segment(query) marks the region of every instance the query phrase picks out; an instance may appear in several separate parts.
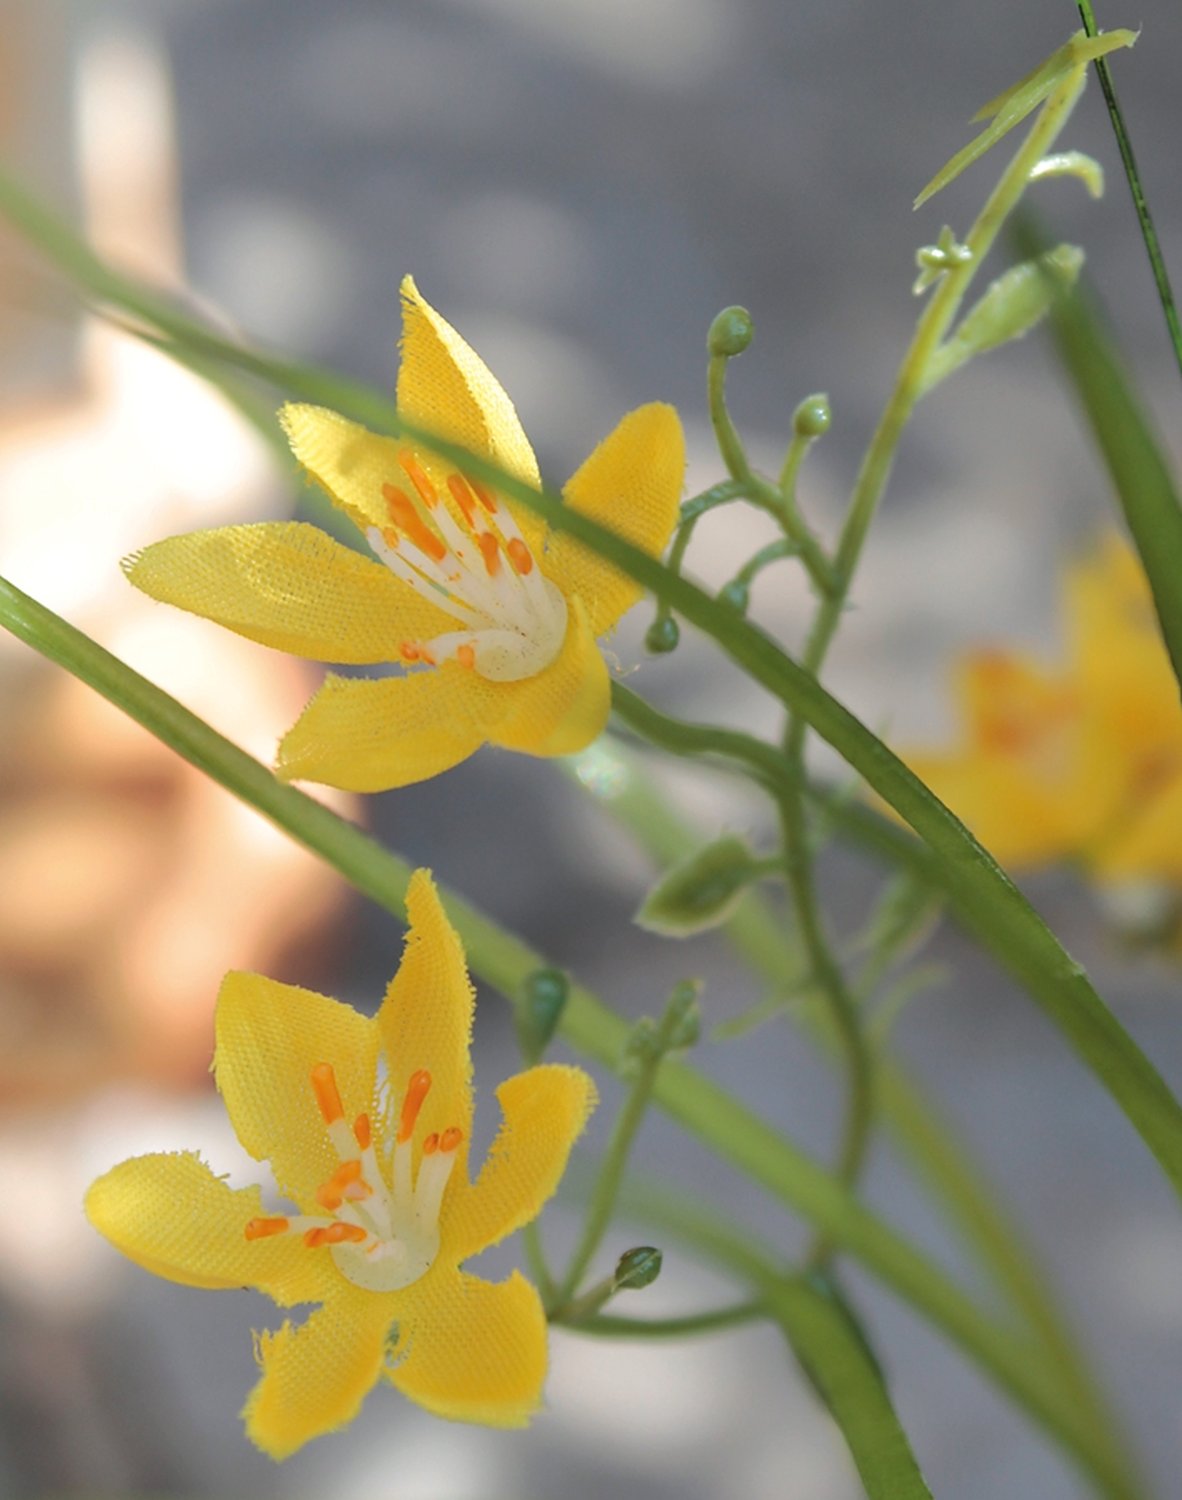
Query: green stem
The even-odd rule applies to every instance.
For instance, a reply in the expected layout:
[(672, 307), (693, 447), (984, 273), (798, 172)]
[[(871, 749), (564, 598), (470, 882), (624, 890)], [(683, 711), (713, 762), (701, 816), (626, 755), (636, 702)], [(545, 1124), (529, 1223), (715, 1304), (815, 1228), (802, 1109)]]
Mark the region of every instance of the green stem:
[(701, 1313), (661, 1319), (644, 1319), (598, 1314), (575, 1320), (561, 1314), (550, 1314), (550, 1322), (578, 1333), (592, 1336), (634, 1339), (661, 1339), (685, 1337), (723, 1331), (768, 1316), (766, 1305), (760, 1300), (750, 1300)]
[(535, 1218), (522, 1227), (522, 1244), (527, 1266), (545, 1305), (549, 1305), (555, 1297), (556, 1284), (548, 1263), (541, 1237), (540, 1221)]
[[(1182, 375), (1182, 327), (1164, 257), (1136, 162), (1131, 141), (1116, 94), (1110, 66), (1106, 57), (1095, 58), (1095, 66), (1127, 179), (1178, 369)], [(1077, 6), (1087, 35), (1094, 38), (1097, 34), (1096, 20), (1090, 0), (1077, 0)]]
[[(981, 1309), (936, 1265), (848, 1195), (825, 1172), (722, 1089), (683, 1064), (666, 1061), (654, 1086), (654, 1101), (720, 1157), (818, 1225), (915, 1306), (1065, 1443), (1103, 1482), (1112, 1500), (1134, 1498), (1092, 1423), (1056, 1391), (1053, 1373), (1037, 1351)], [(21, 639), (86, 682), (191, 763), (320, 856), (376, 904), (402, 919), (410, 866), (322, 804), (275, 779), (269, 771), (167, 695), (60, 618), (0, 578), (0, 622)], [(460, 897), (444, 889), (442, 899), (477, 974), (518, 1005), (529, 977), (547, 965), (542, 955), (498, 927)], [(573, 983), (560, 1027), (567, 1043), (602, 1065), (612, 1067), (625, 1044), (630, 1029), (582, 986)]]

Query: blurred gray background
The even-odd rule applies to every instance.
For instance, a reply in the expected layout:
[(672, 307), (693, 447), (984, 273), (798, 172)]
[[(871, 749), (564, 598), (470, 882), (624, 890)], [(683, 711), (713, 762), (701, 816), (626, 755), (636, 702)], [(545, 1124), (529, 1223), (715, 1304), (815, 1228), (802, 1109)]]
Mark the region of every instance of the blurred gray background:
[[(194, 288), (251, 338), (392, 387), (396, 371), (397, 281), (407, 271), (503, 379), (552, 479), (562, 481), (627, 408), (654, 398), (678, 404), (691, 442), (690, 493), (719, 477), (704, 408), (704, 331), (720, 306), (743, 302), (755, 316), (756, 342), (732, 370), (732, 408), (759, 461), (776, 466), (797, 400), (828, 390), (835, 420), (802, 481), (803, 506), (830, 535), (914, 319), (914, 251), (948, 223), (963, 232), (994, 179), (990, 158), (915, 215), (911, 197), (969, 135), (968, 116), (1062, 41), (1078, 22), (1068, 0), (785, 5), (769, 0), (145, 0), (122, 4), (16, 0), (14, 25), (38, 12), (46, 51), (40, 122), (21, 147), (24, 167), (63, 208), (78, 204), (70, 71), (96, 38), (129, 37), (163, 60), (172, 79), (184, 261)], [(244, 1442), (236, 1416), (253, 1375), (247, 1326), (269, 1315), (258, 1298), (179, 1290), (99, 1255), (90, 1292), (0, 1300), (0, 1492), (14, 1496), (305, 1497), (477, 1500), (618, 1494), (644, 1500), (849, 1500), (860, 1493), (838, 1439), (771, 1331), (746, 1331), (664, 1350), (556, 1337), (547, 1411), (524, 1436), (440, 1424), (381, 1390), (354, 1428), (277, 1469)], [(925, 404), (907, 437), (827, 680), (866, 721), (910, 742), (950, 732), (945, 670), (959, 646), (984, 639), (1057, 650), (1055, 578), (1068, 547), (1086, 542), (1110, 515), (1108, 488), (1038, 337), (982, 361)], [(934, 945), (952, 977), (903, 1019), (897, 1045), (981, 1155), (1045, 1258), (1163, 1497), (1177, 1495), (1182, 1456), (1182, 1240), (1171, 1195), (1131, 1130), (1026, 999), (951, 929)], [(651, 870), (554, 769), (488, 751), (442, 779), (368, 804), (381, 836), (525, 934), (629, 1015), (654, 1010), (676, 978), (700, 974), (711, 1023), (759, 997), (717, 944), (665, 945), (629, 925)], [(934, 1493), (957, 1500), (1071, 1500), (1084, 1484), (970, 1367), (852, 1266), (850, 1274)], [(1110, 192), (1096, 205), (1070, 180), (1035, 193), (1052, 233), (1086, 246), (1091, 274), (1176, 453), (1180, 394), (1098, 88), (1093, 83), (1065, 140), (1107, 164)], [(1145, 0), (1135, 11), (1102, 4), (1101, 25), (1144, 25), (1141, 43), (1114, 66), (1167, 255), (1182, 275), (1177, 96), (1182, 17), (1171, 0)], [(1102, 931), (1090, 893), (1058, 874), (1030, 883), (1032, 894), (1167, 1077), (1182, 1086), (1177, 967), (1165, 959), (1125, 960)], [(839, 1102), (831, 1075), (796, 1032), (777, 1024), (740, 1043), (703, 1045), (699, 1061), (822, 1159), (832, 1154)], [(668, 661), (642, 661), (643, 605), (616, 645), (639, 690), (682, 711), (773, 730), (772, 707), (692, 640)], [(639, 1148), (644, 1169), (728, 1205), (788, 1251), (804, 1242), (801, 1227), (656, 1118)], [(358, 1004), (376, 1000), (397, 959), (396, 924), (358, 908), (329, 985)], [(940, 1257), (957, 1251), (886, 1148), (876, 1153), (867, 1191), (875, 1206)], [(71, 1171), (80, 1183), (111, 1160), (142, 1100), (107, 1094), (83, 1105)], [(760, 829), (758, 808), (721, 780), (669, 780), (704, 828)], [(847, 933), (866, 908), (879, 874), (838, 849), (823, 866), (832, 926)], [(691, 566), (721, 583), (760, 534), (730, 516), (704, 524)], [(809, 608), (803, 581), (786, 567), (760, 586), (759, 616), (794, 642)], [(485, 1091), (516, 1064), (504, 1012), (492, 997), (479, 1011), (477, 1076)], [(727, 1293), (676, 1251), (647, 1305), (666, 1312)], [(177, 1104), (175, 1144), (231, 1152), (216, 1101)], [(646, 1238), (640, 1226), (614, 1232), (609, 1250)]]

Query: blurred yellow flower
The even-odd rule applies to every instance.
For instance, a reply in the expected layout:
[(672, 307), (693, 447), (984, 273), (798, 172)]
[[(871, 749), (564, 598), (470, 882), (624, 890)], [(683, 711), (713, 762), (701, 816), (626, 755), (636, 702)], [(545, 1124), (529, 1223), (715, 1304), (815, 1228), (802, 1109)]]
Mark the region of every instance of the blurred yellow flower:
[[(364, 534), (375, 557), (361, 556), (309, 524), (273, 523), (227, 527), (163, 540), (128, 558), (124, 569), (137, 588), (268, 645), (322, 661), (353, 664), (396, 662), (414, 670), (374, 680), (331, 674), (279, 747), (277, 771), (285, 779), (309, 779), (356, 791), (374, 791), (424, 780), (462, 761), (485, 742), (543, 757), (584, 749), (604, 728), (610, 707), (610, 680), (595, 639), (615, 625), (642, 592), (631, 580), (564, 534), (550, 537), (536, 516), (417, 445), (377, 435), (327, 409), (289, 404), (280, 415), (296, 457)], [(525, 484), (542, 487), (536, 460), (507, 394), (476, 354), (422, 297), (409, 277), (402, 283), (403, 337), (396, 406), (407, 420), (488, 459)], [(657, 402), (630, 412), (564, 487), (566, 502), (657, 556), (675, 525), (684, 473), (684, 437), (675, 409)]]
[(270, 1161), (279, 1191), (298, 1206), (298, 1213), (266, 1212), (257, 1187), (234, 1190), (193, 1153), (160, 1153), (126, 1161), (95, 1182), (86, 1198), (92, 1223), (129, 1258), (157, 1275), (203, 1289), (257, 1288), (282, 1305), (321, 1303), (303, 1323), (255, 1336), (261, 1376), (244, 1409), (247, 1433), (276, 1460), (351, 1420), (379, 1376), (440, 1417), (507, 1427), (525, 1425), (539, 1404), (546, 1365), (546, 1323), (538, 1293), (517, 1273), (497, 1285), (460, 1271), (458, 1264), (530, 1221), (553, 1192), (596, 1098), (591, 1080), (577, 1068), (544, 1064), (518, 1074), (496, 1090), (504, 1121), (475, 1184), (468, 1181), (467, 1157), (472, 1115), (469, 1051), (473, 996), (459, 939), (446, 919), (428, 872), (418, 871), (408, 893), (409, 932), (402, 962), (374, 1019), (331, 999), (255, 975), (232, 972), (222, 986), (216, 1013), (215, 1075), (235, 1131), (252, 1158)]
[(1112, 534), (1092, 555), (1069, 568), (1063, 593), (1068, 656), (1064, 666), (1048, 670), (1021, 654), (998, 651), (970, 653), (957, 668), (957, 689), (964, 729), (960, 747), (945, 753), (902, 752), (909, 766), (960, 816), (1001, 863), (1015, 868), (1075, 857), (1112, 889), (1140, 882), (1182, 884), (1182, 713), (1178, 686), (1160, 636), (1149, 587), (1138, 558), (1125, 542)]

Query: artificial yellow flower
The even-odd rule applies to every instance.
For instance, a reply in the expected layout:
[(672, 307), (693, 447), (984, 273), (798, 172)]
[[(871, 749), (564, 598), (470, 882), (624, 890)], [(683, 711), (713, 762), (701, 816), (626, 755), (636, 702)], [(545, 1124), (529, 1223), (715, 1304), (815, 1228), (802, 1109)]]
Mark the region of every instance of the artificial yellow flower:
[(1090, 556), (1069, 568), (1063, 590), (1068, 659), (1051, 670), (1016, 652), (984, 651), (969, 654), (958, 668), (957, 683), (964, 729), (960, 747), (947, 753), (902, 752), (909, 766), (958, 814), (1002, 863), (1018, 869), (1066, 858), (1079, 860), (1102, 882), (1162, 881), (1182, 884), (1182, 712), (1177, 685), (1159, 632), (1148, 583), (1134, 551), (1113, 534)]
[[(445, 463), (425, 447), (373, 434), (329, 409), (289, 404), (280, 417), (297, 458), (362, 532), (374, 556), (363, 557), (309, 524), (279, 523), (234, 526), (167, 539), (126, 560), (129, 580), (151, 596), (197, 613), (264, 644), (321, 661), (354, 664), (399, 663), (412, 670), (374, 680), (331, 674), (278, 748), (278, 775), (373, 792), (429, 778), (467, 758), (484, 742), (542, 757), (582, 750), (602, 731), (609, 713), (611, 681), (595, 639), (611, 629), (642, 592), (632, 581), (565, 534), (550, 536), (536, 515)], [(408, 276), (402, 284), (403, 334), (396, 407), (408, 421), (474, 452), (534, 489), (542, 487), (536, 460), (507, 394), (472, 349), (424, 299)], [(657, 402), (630, 412), (564, 487), (565, 502), (656, 556), (664, 549), (675, 523), (684, 474), (684, 437), (675, 409)]]
[(472, 1115), (470, 1048), (473, 996), (459, 939), (448, 922), (428, 873), (417, 871), (407, 895), (409, 930), (402, 964), (373, 1020), (337, 1001), (256, 975), (232, 972), (221, 987), (216, 1014), (215, 1076), (237, 1136), (252, 1158), (270, 1161), (279, 1192), (298, 1206), (296, 1214), (264, 1209), (258, 1187), (233, 1190), (193, 1153), (163, 1153), (127, 1160), (94, 1183), (85, 1200), (90, 1221), (128, 1257), (151, 1272), (186, 1285), (215, 1289), (256, 1287), (282, 1305), (321, 1303), (303, 1323), (256, 1336), (261, 1375), (243, 1413), (250, 1438), (276, 1460), (351, 1420), (379, 1376), (440, 1417), (507, 1427), (525, 1425), (539, 1404), (546, 1367), (546, 1321), (538, 1293), (519, 1273), (496, 1285), (459, 1270), (459, 1264), (531, 1220), (553, 1192), (596, 1097), (590, 1078), (577, 1068), (544, 1064), (518, 1074), (496, 1090), (504, 1121), (475, 1183), (468, 1182), (467, 1157)]

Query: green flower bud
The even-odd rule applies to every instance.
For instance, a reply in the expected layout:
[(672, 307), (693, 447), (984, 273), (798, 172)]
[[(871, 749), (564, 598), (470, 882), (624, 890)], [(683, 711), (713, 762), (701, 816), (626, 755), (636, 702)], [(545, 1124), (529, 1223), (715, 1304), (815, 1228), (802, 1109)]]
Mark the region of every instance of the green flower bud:
[(680, 633), (677, 621), (670, 616), (662, 616), (655, 620), (649, 628), (645, 638), (646, 649), (654, 654), (667, 654), (675, 650), (679, 643)]
[(614, 1291), (642, 1289), (652, 1284), (658, 1277), (662, 1269), (663, 1255), (661, 1250), (655, 1247), (641, 1246), (627, 1251), (619, 1259), (613, 1277)]
[(750, 590), (748, 585), (740, 579), (733, 579), (720, 592), (718, 596), (719, 602), (741, 614), (745, 614), (749, 606), (750, 600)]
[(713, 320), (709, 330), (707, 344), (709, 354), (713, 357), (731, 358), (743, 353), (751, 343), (753, 332), (752, 320), (747, 310), (740, 306), (732, 306), (722, 310)]
[(798, 406), (793, 415), (793, 431), (799, 437), (814, 439), (824, 435), (830, 427), (831, 413), (828, 396), (824, 392), (807, 396)]
[(525, 981), (522, 1004), (517, 1013), (517, 1028), (519, 1044), (526, 1061), (532, 1065), (541, 1058), (553, 1037), (569, 997), (569, 982), (567, 976), (558, 969), (546, 968), (534, 971)]
[(737, 835), (726, 835), (701, 848), (667, 870), (649, 892), (634, 919), (642, 928), (667, 936), (685, 937), (716, 927), (727, 919), (759, 866), (748, 844)]

